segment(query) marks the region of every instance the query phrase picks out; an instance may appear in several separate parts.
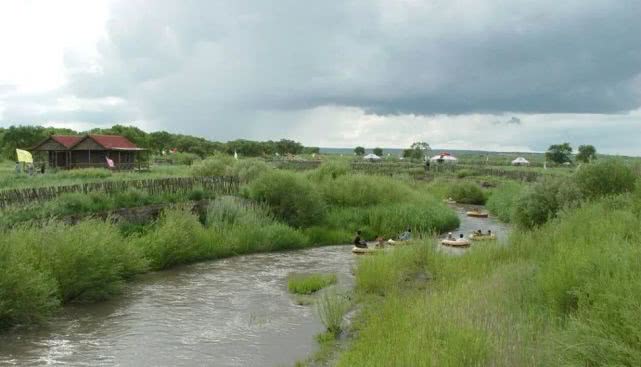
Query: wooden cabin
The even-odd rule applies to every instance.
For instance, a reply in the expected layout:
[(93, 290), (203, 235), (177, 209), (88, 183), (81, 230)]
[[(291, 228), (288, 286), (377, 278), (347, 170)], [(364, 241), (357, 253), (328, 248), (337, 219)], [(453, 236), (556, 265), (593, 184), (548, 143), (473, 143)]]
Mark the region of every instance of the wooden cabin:
[(95, 167), (108, 168), (108, 159), (112, 161), (115, 169), (128, 169), (141, 168), (137, 161), (138, 153), (145, 150), (138, 147), (123, 136), (89, 134), (82, 136), (53, 135), (38, 144), (30, 149), (34, 156), (41, 157), (41, 161), (46, 161), (49, 167), (66, 169)]

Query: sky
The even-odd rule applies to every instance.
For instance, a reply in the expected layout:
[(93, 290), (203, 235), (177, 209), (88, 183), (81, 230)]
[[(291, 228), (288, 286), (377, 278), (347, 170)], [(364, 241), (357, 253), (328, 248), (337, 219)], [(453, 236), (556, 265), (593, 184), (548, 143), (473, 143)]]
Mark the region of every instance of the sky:
[(507, 151), (542, 151), (554, 143), (593, 144), (599, 152), (641, 156), (641, 2), (637, 0), (526, 0), (326, 0), (322, 1), (206, 0), (56, 0), (0, 0), (0, 127), (27, 123), (84, 130), (120, 124), (134, 125), (148, 131), (162, 130), (201, 136), (220, 141), (242, 138), (259, 140), (289, 138), (314, 147), (406, 147), (415, 141), (425, 141), (438, 148)]

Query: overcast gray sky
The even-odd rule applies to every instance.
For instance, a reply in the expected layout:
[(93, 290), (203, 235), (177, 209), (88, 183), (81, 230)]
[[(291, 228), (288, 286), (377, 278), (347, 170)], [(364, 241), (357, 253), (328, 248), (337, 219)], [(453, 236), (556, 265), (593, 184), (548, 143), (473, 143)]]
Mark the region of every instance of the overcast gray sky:
[(438, 147), (496, 150), (543, 150), (552, 143), (593, 144), (602, 152), (641, 155), (641, 0), (544, 0), (534, 1), (492, 0), (381, 0), (269, 1), (255, 0), (95, 1), (85, 0), (33, 1), (0, 1), (0, 127), (15, 124), (41, 124), (82, 129), (122, 123), (136, 125), (147, 130), (163, 130), (204, 136), (215, 140), (292, 138), (314, 146), (352, 147), (356, 145), (404, 147), (420, 139)]

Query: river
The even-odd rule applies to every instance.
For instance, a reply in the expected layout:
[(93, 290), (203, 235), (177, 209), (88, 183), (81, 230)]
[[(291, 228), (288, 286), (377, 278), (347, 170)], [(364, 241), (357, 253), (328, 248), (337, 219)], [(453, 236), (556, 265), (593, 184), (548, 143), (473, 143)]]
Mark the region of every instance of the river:
[[(337, 274), (339, 287), (351, 287), (353, 283), (352, 272), (356, 256), (351, 254), (351, 246), (329, 246), (288, 252), (256, 254), (179, 267), (166, 271), (146, 274), (126, 286), (124, 294), (111, 300), (88, 305), (70, 305), (43, 326), (16, 330), (0, 335), (0, 365), (35, 366), (240, 366), (289, 366), (311, 354), (316, 347), (313, 337), (324, 329), (311, 306), (299, 306), (287, 289), (287, 275), (293, 272), (332, 272)], [(467, 234), (477, 229), (490, 229), (504, 239), (509, 228), (493, 219), (470, 218), (464, 215), (468, 207), (454, 206), (462, 221), (460, 230)], [(442, 247), (444, 251), (460, 254), (466, 249)]]

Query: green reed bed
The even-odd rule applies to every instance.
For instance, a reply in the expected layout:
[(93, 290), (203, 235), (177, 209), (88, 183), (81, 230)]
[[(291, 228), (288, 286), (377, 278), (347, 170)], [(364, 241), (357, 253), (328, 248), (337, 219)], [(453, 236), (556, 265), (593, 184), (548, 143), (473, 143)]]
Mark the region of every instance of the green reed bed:
[(336, 274), (331, 274), (314, 273), (310, 274), (291, 274), (288, 278), (288, 289), (290, 293), (308, 295), (314, 293), (324, 288), (336, 283), (337, 279)]

